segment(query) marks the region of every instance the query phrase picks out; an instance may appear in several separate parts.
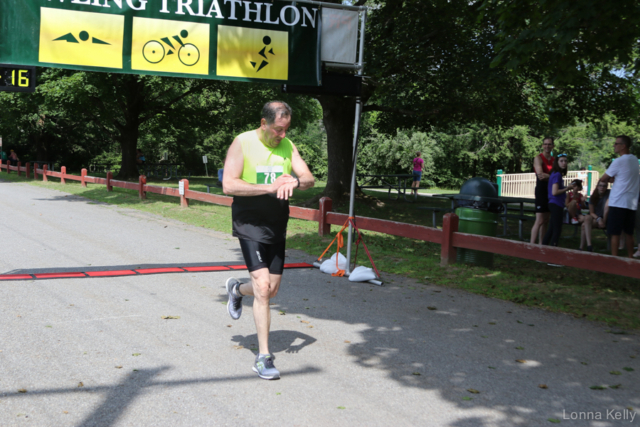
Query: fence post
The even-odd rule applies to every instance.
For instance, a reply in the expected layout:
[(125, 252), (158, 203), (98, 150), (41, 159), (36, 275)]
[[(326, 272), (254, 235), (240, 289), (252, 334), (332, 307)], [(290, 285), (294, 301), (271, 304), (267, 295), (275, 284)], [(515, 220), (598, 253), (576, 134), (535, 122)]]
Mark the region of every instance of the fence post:
[(587, 194), (586, 196), (588, 201), (592, 193), (591, 189), (592, 181), (592, 172), (591, 174), (592, 169), (592, 165), (588, 165), (587, 171), (588, 169), (587, 178)]
[(26, 176), (27, 178), (31, 178), (31, 163), (27, 162), (25, 166), (26, 168)]
[(42, 168), (43, 183), (44, 182), (48, 182), (47, 174), (48, 166), (47, 164), (44, 164)]
[(146, 183), (146, 176), (142, 175), (140, 175), (139, 178), (139, 198), (142, 199), (146, 199), (146, 193), (144, 190), (144, 186)]
[(33, 175), (35, 180), (39, 179), (38, 178), (38, 163), (34, 163), (34, 171)]
[(17, 168), (17, 175), (20, 176), (21, 176), (21, 163), (19, 160), (17, 163), (18, 170)]
[(61, 184), (66, 184), (65, 176), (66, 174), (66, 166), (61, 166), (61, 173), (60, 177), (61, 181), (60, 180)]
[(441, 249), (441, 266), (447, 266), (450, 264), (455, 263), (457, 251), (455, 247), (452, 246), (452, 234), (458, 231), (458, 225), (459, 217), (453, 213), (446, 213), (443, 218), (443, 223), (442, 232), (443, 230)]
[(497, 173), (497, 177), (498, 193), (498, 197), (501, 197), (502, 195), (502, 181), (503, 177), (502, 176), (504, 172), (502, 171), (504, 170), (498, 170)]
[(110, 171), (108, 171), (106, 177), (106, 183), (107, 191), (109, 192), (113, 191), (113, 188), (111, 184), (112, 176), (112, 172)]
[(326, 222), (326, 217), (327, 213), (332, 211), (332, 200), (328, 197), (322, 197), (319, 202), (319, 219), (318, 232), (320, 236), (324, 236), (330, 234), (331, 225)]
[(189, 203), (187, 198), (186, 197), (186, 192), (188, 191), (189, 187), (189, 181), (186, 179), (184, 179), (179, 182), (182, 182), (184, 186), (184, 194), (180, 195), (180, 201), (181, 207), (189, 207)]
[(85, 168), (84, 167), (81, 171), (81, 186), (83, 187), (87, 187), (87, 184), (85, 178), (87, 174), (87, 169)]
[(11, 161), (9, 160), (8, 159), (6, 164), (7, 166), (7, 172), (9, 175), (10, 171)]

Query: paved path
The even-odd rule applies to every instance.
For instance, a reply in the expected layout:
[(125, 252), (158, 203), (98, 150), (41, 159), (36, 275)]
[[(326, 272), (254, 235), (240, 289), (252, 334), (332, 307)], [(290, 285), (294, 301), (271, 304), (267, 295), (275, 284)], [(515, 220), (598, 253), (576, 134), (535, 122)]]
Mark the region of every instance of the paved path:
[[(602, 325), (444, 288), (416, 284), (409, 280), (390, 277), (386, 287), (356, 284), (309, 269), (285, 271), (281, 292), (273, 304), (272, 345), (282, 377), (280, 381), (261, 381), (251, 369), (257, 343), (250, 302), (246, 300), (242, 319), (233, 322), (227, 314), (224, 284), (230, 272), (0, 282), (0, 425), (5, 426), (413, 426), (545, 426), (552, 417), (567, 426), (639, 425), (640, 398), (640, 342), (638, 334), (616, 335)], [(44, 188), (0, 181), (0, 273), (37, 269), (66, 269), (75, 267), (241, 261), (238, 243), (228, 236), (127, 209), (101, 204)], [(312, 257), (290, 250), (287, 261), (313, 261)], [(589, 386), (618, 384), (618, 389), (592, 390)], [(571, 421), (571, 416), (603, 419)], [(636, 418), (616, 421), (611, 416)], [(161, 316), (181, 317), (164, 321)], [(234, 273), (247, 279), (247, 272)]]

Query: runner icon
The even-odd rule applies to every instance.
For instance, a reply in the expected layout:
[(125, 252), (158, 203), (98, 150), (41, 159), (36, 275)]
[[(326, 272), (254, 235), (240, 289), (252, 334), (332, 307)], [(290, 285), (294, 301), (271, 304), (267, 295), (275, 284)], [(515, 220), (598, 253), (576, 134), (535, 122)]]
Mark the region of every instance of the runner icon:
[[(86, 31), (81, 31), (78, 35), (77, 39), (71, 32), (53, 40), (54, 41), (66, 41), (69, 43), (79, 43), (78, 38), (84, 42), (88, 41), (90, 37), (89, 33)], [(98, 44), (109, 45), (111, 44), (102, 40), (92, 37), (92, 44)]]
[[(266, 51), (267, 47), (271, 44), (271, 39), (268, 35), (263, 38), (263, 42), (265, 45), (262, 49), (258, 54), (264, 58), (256, 71), (257, 73), (267, 65), (270, 63), (266, 61), (268, 59), (267, 54), (268, 53), (275, 56), (275, 52), (274, 54), (273, 49), (272, 47), (267, 53)], [(250, 61), (251, 64), (253, 68), (256, 68), (257, 63), (253, 61)]]
[[(166, 56), (174, 54), (176, 49), (172, 41), (168, 36), (161, 39), (164, 44), (156, 40), (151, 40), (146, 43), (143, 48), (143, 56), (147, 62), (154, 64), (160, 63)], [(179, 36), (175, 35), (171, 38), (180, 45), (178, 52), (178, 58), (183, 65), (190, 66), (196, 65), (200, 58), (200, 53), (197, 47), (190, 43), (184, 43), (182, 39), (186, 39), (189, 35), (187, 30), (182, 30)], [(165, 45), (167, 45), (168, 49), (165, 49)]]

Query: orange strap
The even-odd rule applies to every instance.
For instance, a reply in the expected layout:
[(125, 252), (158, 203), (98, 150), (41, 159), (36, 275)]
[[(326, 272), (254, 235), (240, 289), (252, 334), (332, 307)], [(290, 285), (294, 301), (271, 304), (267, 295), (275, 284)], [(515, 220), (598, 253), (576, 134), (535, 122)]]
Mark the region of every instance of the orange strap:
[(337, 272), (332, 274), (332, 276), (336, 276), (343, 277), (345, 274), (345, 270), (339, 269), (339, 263), (338, 265), (339, 258), (338, 254), (339, 254), (341, 248), (344, 247), (344, 239), (342, 233), (348, 226), (351, 221), (354, 217), (349, 217), (345, 222), (340, 230), (336, 235), (336, 236), (318, 259), (319, 262), (323, 257), (329, 250), (333, 243), (337, 241), (336, 260), (336, 264)]

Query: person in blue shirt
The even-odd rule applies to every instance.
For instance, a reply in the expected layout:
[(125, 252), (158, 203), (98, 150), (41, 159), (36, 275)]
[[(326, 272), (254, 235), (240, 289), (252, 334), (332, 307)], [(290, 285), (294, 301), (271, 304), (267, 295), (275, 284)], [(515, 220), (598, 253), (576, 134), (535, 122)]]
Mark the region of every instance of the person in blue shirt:
[(573, 190), (574, 184), (572, 183), (565, 187), (563, 178), (567, 173), (568, 160), (566, 154), (558, 154), (551, 170), (548, 185), (548, 190), (550, 217), (549, 227), (542, 243), (544, 245), (557, 246), (559, 238), (561, 234), (563, 219), (563, 213), (565, 205), (565, 197), (567, 192)]

